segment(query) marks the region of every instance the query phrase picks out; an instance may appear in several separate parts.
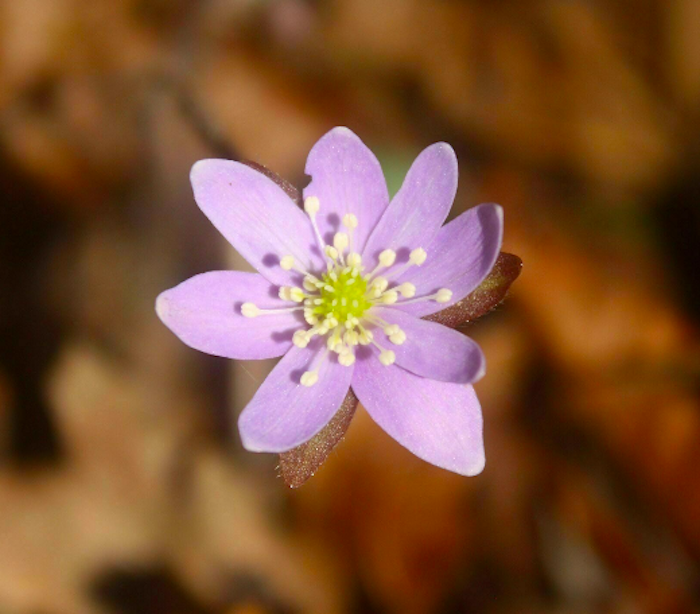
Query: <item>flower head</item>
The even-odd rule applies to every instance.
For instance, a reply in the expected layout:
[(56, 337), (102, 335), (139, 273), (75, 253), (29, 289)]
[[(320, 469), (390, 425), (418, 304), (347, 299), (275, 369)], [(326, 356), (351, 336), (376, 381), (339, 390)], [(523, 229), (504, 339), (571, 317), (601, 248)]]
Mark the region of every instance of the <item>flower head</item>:
[(313, 178), (304, 191), (303, 210), (273, 181), (245, 164), (224, 160), (202, 160), (193, 166), (191, 178), (196, 201), (211, 222), (259, 273), (220, 271), (200, 274), (159, 295), (156, 310), (163, 321), (185, 344), (207, 353), (237, 359), (282, 358), (239, 417), (239, 428), (244, 447), (255, 452), (285, 452), (309, 440), (330, 421), (351, 387), (372, 418), (397, 441), (428, 462), (467, 476), (481, 472), (484, 464), (481, 409), (471, 384), (485, 374), (484, 356), (476, 343), (459, 332), (423, 318), (455, 304), (477, 287), (491, 269), (499, 253), (502, 235), (502, 209), (491, 204), (477, 206), (443, 226), (457, 189), (457, 159), (450, 145), (439, 143), (426, 148), (413, 163), (399, 192), (391, 200), (379, 163), (370, 150), (348, 128), (335, 128), (323, 137), (310, 152), (305, 171)]

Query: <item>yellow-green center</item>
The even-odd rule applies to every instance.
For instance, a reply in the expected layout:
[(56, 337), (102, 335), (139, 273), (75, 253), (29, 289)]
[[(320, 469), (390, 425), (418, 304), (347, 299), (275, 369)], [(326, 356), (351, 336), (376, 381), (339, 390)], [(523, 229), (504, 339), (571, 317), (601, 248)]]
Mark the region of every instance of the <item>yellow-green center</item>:
[(322, 303), (314, 306), (313, 313), (319, 316), (327, 317), (332, 316), (340, 322), (346, 322), (350, 316), (360, 319), (371, 305), (366, 296), (367, 288), (367, 281), (360, 275), (337, 269), (321, 276), (325, 286), (320, 289), (320, 299)]

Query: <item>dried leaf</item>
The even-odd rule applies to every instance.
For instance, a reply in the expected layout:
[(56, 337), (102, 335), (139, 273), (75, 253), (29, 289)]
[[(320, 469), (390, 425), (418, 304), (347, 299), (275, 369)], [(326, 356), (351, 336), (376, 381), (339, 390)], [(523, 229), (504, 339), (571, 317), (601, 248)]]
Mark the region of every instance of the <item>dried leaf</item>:
[(327, 458), (332, 450), (343, 438), (355, 413), (358, 403), (357, 398), (351, 388), (338, 411), (328, 424), (315, 436), (307, 442), (287, 452), (280, 454), (280, 474), (286, 485), (292, 488), (297, 488), (306, 482), (314, 474)]
[(484, 315), (496, 307), (505, 297), (510, 286), (520, 274), (522, 267), (522, 261), (519, 257), (509, 253), (501, 252), (491, 272), (477, 288), (465, 298), (444, 310), (424, 318), (453, 328), (457, 328)]

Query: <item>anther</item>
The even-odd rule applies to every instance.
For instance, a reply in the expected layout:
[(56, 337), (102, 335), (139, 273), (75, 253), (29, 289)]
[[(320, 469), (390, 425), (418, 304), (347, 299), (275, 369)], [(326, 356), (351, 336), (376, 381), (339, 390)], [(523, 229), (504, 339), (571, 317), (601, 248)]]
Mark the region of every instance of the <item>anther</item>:
[(398, 331), (390, 335), (389, 336), (389, 340), (396, 345), (402, 345), (406, 340), (406, 335), (403, 330), (399, 329)]
[(381, 350), (379, 357), (380, 362), (385, 366), (391, 366), (395, 361), (395, 353), (390, 350)]
[(399, 292), (405, 298), (410, 298), (414, 297), (416, 293), (416, 289), (415, 285), (409, 282), (405, 282), (394, 289)]
[(306, 371), (301, 375), (300, 382), (304, 387), (310, 387), (317, 383), (318, 379), (318, 371)]
[(398, 298), (398, 293), (394, 290), (390, 290), (382, 294), (379, 298), (379, 302), (386, 304), (393, 304), (397, 302)]
[(385, 249), (387, 250), (382, 251), (379, 256), (379, 260), (380, 264), (384, 267), (389, 267), (393, 265), (396, 259), (396, 251), (389, 249)]
[(362, 260), (361, 255), (355, 252), (353, 252), (348, 255), (347, 260), (347, 264), (351, 267), (355, 268), (361, 266)]
[(338, 253), (342, 254), (347, 247), (349, 243), (349, 236), (345, 233), (339, 232), (334, 235), (333, 244)]
[(442, 288), (436, 293), (435, 298), (436, 302), (441, 303), (447, 303), (452, 299), (453, 293), (452, 291), (446, 288)]
[(383, 277), (378, 277), (373, 280), (371, 285), (373, 289), (374, 289), (380, 294), (384, 292), (388, 286), (389, 283), (387, 279)]
[(307, 214), (313, 216), (319, 211), (320, 207), (320, 202), (317, 196), (310, 196), (305, 199), (304, 204), (304, 208)]
[(358, 338), (359, 345), (369, 345), (373, 340), (373, 333), (363, 328), (361, 328)]
[(324, 251), (325, 251), (326, 256), (328, 256), (331, 260), (336, 261), (339, 255), (338, 251), (335, 247), (331, 246), (326, 246)]
[(313, 280), (308, 276), (304, 278), (303, 282), (303, 286), (307, 291), (314, 292), (317, 290), (317, 282)]
[(295, 302), (299, 303), (303, 302), (306, 296), (301, 288), (295, 287), (289, 288), (289, 295), (291, 300)]
[(342, 220), (344, 226), (351, 230), (357, 228), (358, 224), (358, 219), (356, 215), (349, 213), (344, 216)]
[(386, 326), (385, 326), (383, 330), (386, 335), (390, 336), (395, 334), (401, 330), (399, 326), (395, 324), (391, 324)]
[(260, 309), (254, 304), (249, 302), (245, 302), (241, 307), (241, 312), (244, 317), (252, 318), (260, 315)]
[(294, 345), (300, 348), (306, 348), (310, 341), (310, 338), (307, 331), (299, 330), (294, 333), (292, 341)]
[(348, 367), (355, 363), (355, 356), (351, 349), (350, 351), (345, 352), (341, 352), (338, 357), (338, 362), (342, 365)]
[(293, 256), (289, 255), (286, 255), (280, 260), (280, 264), (281, 268), (287, 271), (291, 270), (294, 266), (295, 262)]
[(423, 264), (427, 258), (427, 252), (422, 248), (417, 248), (410, 252), (409, 261), (413, 264), (419, 266)]
[(280, 299), (287, 301), (291, 301), (292, 299), (290, 293), (291, 289), (290, 287), (282, 286), (279, 290), (278, 295)]

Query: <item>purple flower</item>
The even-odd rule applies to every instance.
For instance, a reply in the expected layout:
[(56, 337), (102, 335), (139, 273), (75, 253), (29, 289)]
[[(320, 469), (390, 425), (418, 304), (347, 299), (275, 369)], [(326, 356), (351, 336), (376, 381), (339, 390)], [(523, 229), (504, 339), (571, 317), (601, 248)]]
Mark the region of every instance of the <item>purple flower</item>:
[(485, 373), (484, 357), (477, 343), (452, 329), (421, 318), (445, 309), (473, 291), (492, 269), (501, 247), (503, 215), (499, 205), (487, 204), (475, 207), (443, 226), (456, 194), (458, 173), (456, 156), (451, 146), (440, 142), (425, 149), (413, 163), (398, 194), (390, 200), (382, 170), (375, 156), (350, 129), (338, 127), (322, 137), (309, 153), (305, 172), (313, 178), (304, 191), (304, 211), (272, 180), (246, 165), (228, 160), (203, 160), (195, 164), (190, 175), (196, 201), (213, 224), (259, 273), (216, 271), (198, 275), (159, 295), (156, 309), (163, 322), (188, 346), (210, 354), (237, 359), (282, 358), (239, 417), (239, 429), (244, 447), (255, 452), (285, 452), (309, 440), (325, 426), (339, 408), (350, 386), (373, 419), (390, 435), (424, 461), (464, 475), (475, 475), (484, 468), (481, 408), (471, 384)]

